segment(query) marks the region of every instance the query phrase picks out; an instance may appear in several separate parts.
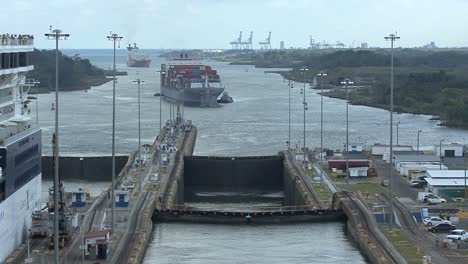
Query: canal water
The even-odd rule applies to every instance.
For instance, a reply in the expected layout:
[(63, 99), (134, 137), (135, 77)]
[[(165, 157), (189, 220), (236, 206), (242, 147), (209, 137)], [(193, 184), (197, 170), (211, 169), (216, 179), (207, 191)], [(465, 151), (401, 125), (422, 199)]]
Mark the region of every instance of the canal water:
[[(154, 235), (145, 259), (146, 263), (366, 263), (345, 234), (343, 222), (342, 223), (311, 224), (260, 226), (241, 226), (178, 224), (156, 224)], [(272, 155), (285, 148), (288, 137), (288, 87), (278, 74), (265, 74), (263, 69), (257, 69), (252, 66), (235, 66), (222, 62), (208, 62), (220, 75), (226, 89), (233, 98), (234, 103), (215, 108), (201, 108), (185, 107), (185, 119), (192, 119), (199, 130), (195, 151), (195, 155)], [(112, 115), (112, 82), (86, 91), (60, 92), (59, 141), (61, 155), (111, 155)], [(152, 53), (153, 64), (150, 68), (129, 68), (125, 66), (125, 51), (121, 48), (117, 53), (117, 69), (129, 72), (128, 76), (118, 77), (116, 93), (116, 153), (127, 154), (138, 148), (138, 109), (137, 86), (131, 82), (138, 78), (146, 81), (141, 90), (141, 100), (142, 144), (152, 142), (159, 129), (159, 98), (153, 95), (159, 91), (159, 79), (157, 71), (164, 60), (158, 57), (156, 52)], [(435, 145), (443, 138), (448, 142), (467, 142), (468, 131), (437, 126), (438, 121), (430, 121), (428, 115), (395, 114), (395, 122), (400, 121), (398, 137), (398, 143), (416, 145), (417, 131), (422, 129), (421, 146)], [(388, 142), (389, 113), (383, 110), (362, 106), (349, 106), (349, 142), (371, 144)], [(345, 141), (345, 101), (324, 97), (324, 146), (334, 149), (342, 149)], [(309, 109), (306, 114), (306, 142), (308, 146), (318, 146), (320, 142), (320, 97), (315, 90), (306, 89), (306, 99)], [(50, 108), (55, 96), (51, 94), (39, 95), (39, 123), (43, 130), (43, 154), (52, 154), (51, 139), (54, 126), (54, 115)], [(302, 96), (300, 92), (301, 83), (296, 83), (291, 92), (291, 142), (302, 146), (303, 126)], [(65, 54), (78, 55), (107, 70), (112, 67), (112, 50), (67, 50)], [(163, 101), (162, 106), (163, 121), (169, 117), (169, 104)], [(104, 189), (108, 183), (93, 183), (95, 190)], [(35, 105), (33, 101), (31, 115), (35, 118)], [(44, 185), (44, 192), (49, 187)]]

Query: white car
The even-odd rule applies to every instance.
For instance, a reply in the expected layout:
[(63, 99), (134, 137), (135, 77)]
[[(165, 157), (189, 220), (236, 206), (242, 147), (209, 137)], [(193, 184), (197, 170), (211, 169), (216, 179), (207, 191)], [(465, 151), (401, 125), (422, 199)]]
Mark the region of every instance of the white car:
[(458, 229), (448, 232), (450, 233), (446, 236), (448, 239), (457, 240), (468, 240), (468, 233), (464, 232), (466, 231), (462, 229)]
[(438, 197), (439, 196), (434, 196), (432, 197), (427, 199), (427, 201), (429, 205), (434, 204), (439, 204), (448, 202), (446, 200), (446, 199)]
[(439, 224), (442, 223), (447, 223), (451, 224), (451, 222), (447, 220), (444, 220), (439, 217), (427, 217), (429, 218), (424, 218), (423, 221), (424, 225), (430, 226), (434, 226)]

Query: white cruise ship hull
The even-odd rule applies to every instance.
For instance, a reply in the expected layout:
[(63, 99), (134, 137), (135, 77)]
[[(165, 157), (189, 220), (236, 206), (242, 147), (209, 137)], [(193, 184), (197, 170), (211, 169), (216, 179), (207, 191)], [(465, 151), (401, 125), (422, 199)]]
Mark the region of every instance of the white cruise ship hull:
[(28, 231), (31, 227), (32, 222), (31, 217), (32, 212), (40, 208), (41, 186), (42, 175), (39, 174), (19, 189), (0, 204), (0, 263), (3, 263), (8, 257), (24, 240), (27, 236)]

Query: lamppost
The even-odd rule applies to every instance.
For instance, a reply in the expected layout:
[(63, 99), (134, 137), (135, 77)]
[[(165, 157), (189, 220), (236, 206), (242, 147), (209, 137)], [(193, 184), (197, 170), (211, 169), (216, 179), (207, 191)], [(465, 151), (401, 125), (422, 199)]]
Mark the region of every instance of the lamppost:
[(142, 185), (141, 176), (141, 167), (142, 163), (141, 156), (141, 127), (140, 108), (140, 85), (145, 84), (145, 81), (142, 80), (138, 78), (138, 79), (132, 82), (135, 84), (137, 84), (138, 90), (138, 141), (139, 147), (138, 145), (139, 160), (138, 164), (139, 164), (138, 172), (139, 186), (139, 193), (141, 193), (141, 183)]
[(111, 34), (106, 39), (113, 41), (113, 92), (112, 125), (112, 176), (111, 199), (111, 215), (112, 221), (111, 225), (113, 232), (115, 229), (115, 203), (114, 199), (115, 195), (114, 196), (115, 184), (115, 173), (116, 175), (115, 166), (115, 112), (116, 78), (116, 45), (118, 41), (120, 48), (120, 41), (124, 38), (116, 34)]
[(442, 170), (442, 142), (446, 140), (442, 139), (441, 138), (439, 145), (439, 150), (440, 166), (440, 170)]
[[(393, 49), (394, 45), (394, 41), (395, 41), (401, 38), (395, 35), (397, 34), (390, 34), (383, 39), (391, 41), (391, 76), (390, 81), (391, 85), (390, 89), (391, 93), (390, 98), (390, 161), (389, 172), (390, 170), (389, 177), (389, 195), (392, 200), (393, 172), (393, 101), (394, 79), (394, 72), (393, 74), (394, 58)], [(393, 204), (391, 199), (390, 205), (390, 210), (389, 227), (391, 231), (393, 228)]]
[(468, 146), (464, 146), (464, 150), (465, 150), (463, 154), (464, 162), (464, 195), (465, 201), (468, 197), (467, 180), (467, 159), (468, 151), (467, 153), (466, 149)]
[(423, 130), (419, 130), (417, 134), (417, 152), (419, 156), (419, 146), (420, 138), (420, 134), (422, 131)]
[(349, 146), (348, 148), (349, 142), (349, 110), (348, 112), (349, 98), (348, 85), (354, 83), (348, 78), (341, 82), (342, 85), (345, 85), (346, 89), (346, 144), (345, 148), (346, 162), (346, 185), (348, 193), (349, 191), (349, 161), (348, 152)]
[[(322, 78), (328, 75), (322, 71), (317, 74), (319, 80), (320, 90), (321, 91), (320, 96), (320, 104), (321, 108), (320, 121), (320, 166), (321, 166), (323, 157), (323, 91)], [(321, 167), (320, 168), (320, 184), (321, 188), (323, 184), (323, 172)]]
[(290, 81), (288, 81), (288, 94), (289, 98), (288, 115), (288, 140), (287, 142), (288, 150), (290, 150), (291, 136), (291, 90), (294, 86), (294, 83)]
[(50, 28), (50, 32), (45, 34), (45, 39), (55, 40), (56, 47), (55, 50), (55, 69), (56, 67), (55, 76), (55, 130), (54, 132), (55, 136), (53, 137), (54, 143), (54, 169), (54, 251), (55, 263), (58, 264), (59, 262), (59, 241), (58, 237), (59, 229), (59, 214), (58, 210), (59, 186), (59, 144), (58, 117), (59, 103), (58, 105), (59, 77), (58, 73), (59, 55), (58, 46), (59, 40), (65, 40), (69, 38), (69, 34), (62, 33), (61, 29), (56, 29), (52, 30), (52, 25)]
[(303, 165), (307, 164), (306, 163), (306, 116), (305, 112), (307, 109), (307, 103), (305, 100), (306, 89), (305, 74), (309, 69), (308, 69), (305, 67), (299, 70), (301, 70), (303, 74), (303, 92), (302, 90), (303, 98)]
[(398, 147), (399, 145), (399, 127), (400, 121), (397, 121), (396, 126), (396, 142)]

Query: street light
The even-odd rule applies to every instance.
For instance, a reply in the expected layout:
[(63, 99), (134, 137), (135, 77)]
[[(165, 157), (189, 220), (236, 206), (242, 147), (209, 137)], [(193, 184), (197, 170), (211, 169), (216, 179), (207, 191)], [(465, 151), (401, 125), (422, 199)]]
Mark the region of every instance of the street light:
[(112, 221), (111, 226), (113, 232), (115, 229), (115, 203), (114, 199), (115, 181), (115, 173), (116, 175), (115, 166), (115, 104), (116, 72), (116, 43), (118, 42), (120, 48), (120, 41), (124, 38), (116, 34), (111, 34), (106, 39), (113, 41), (113, 97), (112, 120), (112, 176), (111, 199), (111, 205), (112, 210), (111, 215)]
[(291, 89), (294, 88), (294, 83), (290, 81), (288, 81), (288, 90), (289, 100), (288, 117), (288, 143), (287, 141), (288, 150), (290, 150), (291, 134)]
[[(320, 90), (320, 99), (321, 111), (320, 120), (321, 124), (320, 129), (321, 127), (320, 134), (320, 167), (322, 163), (323, 147), (323, 91), (322, 78), (327, 76), (327, 74), (322, 71), (320, 71), (317, 75), (319, 80)], [(323, 184), (323, 172), (321, 166), (320, 168), (320, 184), (321, 188)]]
[(467, 146), (462, 147), (464, 148), (463, 159), (464, 157), (464, 195), (465, 201), (468, 197), (467, 180), (467, 157), (468, 152), (466, 152), (466, 149), (468, 146)]
[[(390, 106), (390, 162), (389, 171), (390, 171), (389, 175), (390, 179), (389, 184), (389, 194), (391, 200), (392, 198), (393, 172), (393, 101), (394, 79), (394, 72), (393, 74), (394, 58), (393, 49), (394, 45), (394, 41), (395, 41), (401, 38), (395, 35), (397, 34), (390, 34), (383, 39), (391, 41), (391, 76), (390, 81), (391, 85)], [(392, 199), (390, 205), (390, 212), (389, 227), (391, 231), (393, 227), (393, 204)]]
[(61, 29), (56, 29), (52, 30), (52, 26), (50, 26), (50, 33), (45, 33), (45, 38), (51, 40), (55, 40), (56, 45), (55, 52), (55, 69), (56, 67), (55, 76), (55, 128), (53, 140), (54, 140), (54, 167), (55, 171), (54, 172), (54, 251), (55, 263), (58, 264), (59, 262), (59, 248), (58, 244), (59, 242), (58, 238), (59, 226), (58, 198), (59, 188), (59, 148), (58, 113), (59, 107), (58, 100), (59, 82), (58, 65), (59, 63), (58, 58), (59, 54), (58, 47), (59, 40), (65, 40), (69, 38), (69, 34), (62, 33)]
[(348, 85), (351, 84), (355, 84), (348, 78), (341, 82), (342, 85), (345, 85), (346, 91), (346, 144), (345, 148), (346, 162), (346, 184), (347, 190), (349, 193), (349, 159), (348, 155), (349, 135), (349, 112), (348, 110), (349, 100)]
[(142, 162), (141, 157), (141, 128), (140, 109), (140, 85), (145, 84), (145, 81), (138, 79), (132, 82), (135, 84), (137, 84), (138, 90), (138, 141), (139, 147), (138, 145), (139, 160), (138, 164), (139, 164), (138, 172), (139, 186), (139, 193), (141, 193), (141, 183), (142, 185), (141, 176), (141, 166)]
[(446, 140), (442, 139), (441, 138), (439, 146), (439, 150), (440, 166), (440, 170), (442, 170), (442, 142)]
[(399, 120), (396, 124), (396, 136), (397, 146), (399, 146), (399, 126), (400, 122)]
[(420, 134), (422, 131), (423, 130), (419, 130), (417, 134), (417, 152), (419, 156), (419, 146), (420, 138)]
[(305, 112), (307, 109), (307, 103), (305, 100), (306, 89), (305, 74), (309, 69), (304, 67), (303, 68), (299, 70), (302, 71), (303, 75), (303, 85), (304, 85), (302, 90), (303, 98), (303, 163), (305, 166), (306, 162), (306, 116)]

